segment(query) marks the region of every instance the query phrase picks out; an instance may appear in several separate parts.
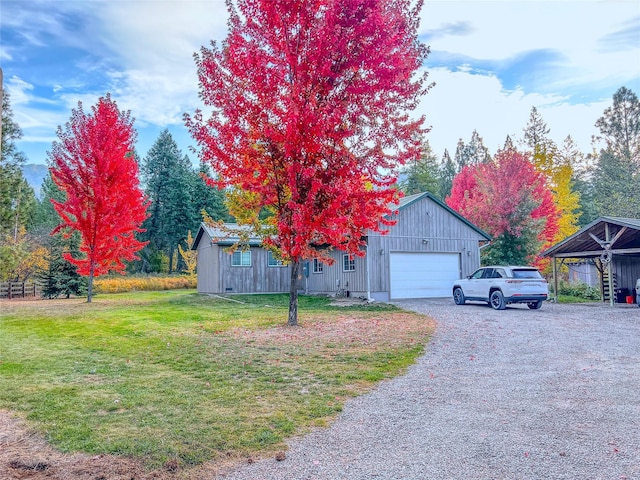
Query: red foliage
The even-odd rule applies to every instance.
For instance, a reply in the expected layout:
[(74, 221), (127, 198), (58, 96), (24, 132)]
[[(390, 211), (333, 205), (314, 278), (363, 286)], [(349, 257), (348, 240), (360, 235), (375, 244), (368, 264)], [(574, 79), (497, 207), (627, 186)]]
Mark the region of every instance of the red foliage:
[(52, 179), (67, 196), (64, 202), (51, 201), (63, 221), (53, 232), (63, 231), (69, 236), (74, 230), (80, 233), (82, 258), (74, 258), (68, 253), (65, 258), (78, 267), (78, 274), (94, 277), (113, 271), (122, 271), (125, 267), (123, 260), (137, 260), (135, 253), (146, 244), (135, 239), (135, 233), (141, 231), (140, 226), (147, 216), (144, 195), (139, 186), (137, 161), (134, 156), (134, 145), (136, 134), (130, 114), (119, 111), (115, 102), (108, 96), (100, 99), (89, 115), (84, 112), (80, 102), (77, 110), (72, 110), (72, 115), (64, 130), (59, 127), (57, 133), (59, 140), (53, 143), (52, 150), (48, 153)]
[(425, 76), (415, 79), (429, 50), (417, 40), (420, 3), (413, 8), (411, 0), (311, 0), (303, 2), (284, 0), (238, 0), (236, 12), (230, 3), (230, 34), (221, 47), (203, 48), (196, 57), (202, 101), (215, 112), (208, 120), (199, 112), (185, 120), (199, 146), (201, 159), (210, 163), (219, 177), (218, 186), (231, 186), (253, 193), (246, 200), (245, 209), (258, 210), (266, 207), (275, 215), (272, 219), (277, 233), (265, 241), (279, 246), (284, 258), (295, 262), (320, 255), (315, 246), (330, 245), (361, 256), (364, 236), (368, 230), (383, 231), (388, 222), (383, 217), (391, 212), (389, 205), (399, 199), (390, 170), (420, 155), (422, 120), (411, 120), (406, 113), (416, 107), (418, 97), (428, 89), (424, 84)]
[(541, 223), (542, 227), (538, 227), (537, 239), (544, 248), (552, 243), (558, 228), (559, 215), (550, 190), (546, 185), (544, 176), (538, 172), (526, 156), (514, 150), (499, 151), (493, 162), (485, 163), (466, 167), (455, 177), (450, 195), (446, 200), (447, 204), (495, 238), (506, 232), (517, 237), (521, 235), (524, 229), (534, 228)]

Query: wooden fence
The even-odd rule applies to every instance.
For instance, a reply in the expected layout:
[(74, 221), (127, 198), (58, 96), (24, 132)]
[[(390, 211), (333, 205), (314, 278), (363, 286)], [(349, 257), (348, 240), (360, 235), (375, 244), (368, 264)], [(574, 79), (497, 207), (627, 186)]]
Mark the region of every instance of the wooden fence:
[(0, 285), (0, 298), (6, 298), (10, 299), (14, 298), (35, 297), (40, 297), (42, 293), (42, 286), (36, 282), (2, 282)]

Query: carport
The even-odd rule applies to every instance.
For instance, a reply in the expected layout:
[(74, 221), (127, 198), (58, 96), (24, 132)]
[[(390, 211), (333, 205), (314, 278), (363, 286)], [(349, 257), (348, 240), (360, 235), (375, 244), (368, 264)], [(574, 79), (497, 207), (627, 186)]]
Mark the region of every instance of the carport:
[(558, 284), (558, 269), (568, 259), (591, 259), (599, 272), (602, 295), (613, 305), (615, 300), (614, 293), (617, 289), (627, 289), (632, 292), (638, 278), (640, 278), (640, 219), (604, 216), (597, 219), (574, 234), (543, 252), (542, 256), (552, 258), (554, 291), (557, 298)]

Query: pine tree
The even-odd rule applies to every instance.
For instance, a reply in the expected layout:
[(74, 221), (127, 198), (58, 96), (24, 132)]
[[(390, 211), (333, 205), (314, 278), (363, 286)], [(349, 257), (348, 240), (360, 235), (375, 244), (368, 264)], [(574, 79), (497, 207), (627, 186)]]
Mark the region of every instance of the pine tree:
[(455, 164), (451, 158), (447, 149), (445, 149), (439, 169), (438, 179), (439, 177), (439, 188), (440, 198), (444, 200), (451, 192), (453, 181), (457, 173)]
[[(194, 210), (198, 215), (197, 220), (198, 224), (202, 219), (201, 214), (204, 210), (210, 218), (216, 221), (230, 221), (232, 220), (225, 202), (225, 194), (223, 190), (218, 189), (212, 176), (212, 172), (209, 165), (201, 161), (198, 170), (195, 174), (193, 180), (194, 185), (193, 189), (194, 193)], [(211, 187), (208, 182), (213, 184)]]
[(65, 253), (78, 257), (80, 253), (79, 248), (80, 240), (77, 234), (65, 239), (62, 235), (58, 234), (50, 238), (49, 251), (47, 258), (48, 264), (48, 268), (39, 273), (39, 278), (43, 285), (42, 296), (49, 299), (63, 296), (67, 298), (71, 296), (84, 296), (87, 292), (87, 279), (77, 273), (76, 267), (64, 258)]
[(469, 143), (467, 144), (461, 139), (459, 139), (456, 149), (455, 158), (455, 163), (457, 167), (457, 172), (460, 172), (467, 165), (473, 166), (491, 161), (491, 157), (489, 153), (488, 148), (484, 146), (482, 138), (475, 129), (472, 133)]
[(605, 110), (603, 116), (597, 120), (596, 125), (600, 130), (600, 135), (595, 140), (597, 144), (604, 144), (597, 157), (597, 162), (594, 172), (593, 180), (595, 200), (599, 215), (619, 216), (636, 218), (640, 218), (640, 148), (640, 102), (635, 93), (625, 87), (621, 87), (613, 96), (613, 105)]
[(34, 190), (29, 186), (22, 173), (21, 167), (26, 161), (25, 155), (17, 149), (16, 143), (22, 136), (22, 132), (19, 126), (13, 119), (13, 113), (10, 103), (10, 94), (4, 90), (2, 97), (2, 126), (0, 142), (0, 236), (4, 234), (13, 236), (14, 242), (20, 227), (29, 225), (36, 204)]
[(190, 161), (179, 149), (169, 131), (165, 129), (160, 135), (145, 157), (142, 163), (143, 180), (146, 186), (145, 192), (150, 202), (149, 215), (143, 226), (146, 230), (142, 237), (149, 242), (146, 254), (150, 252), (162, 252), (169, 260), (169, 274), (175, 267), (173, 259), (178, 246), (185, 238), (185, 232), (194, 228), (194, 224), (197, 220), (198, 211), (194, 208), (194, 176)]
[(425, 192), (429, 192), (440, 197), (439, 184), (438, 158), (434, 153), (428, 141), (426, 141), (420, 158), (406, 165), (404, 171), (405, 179), (401, 182), (400, 186), (404, 193), (408, 195)]

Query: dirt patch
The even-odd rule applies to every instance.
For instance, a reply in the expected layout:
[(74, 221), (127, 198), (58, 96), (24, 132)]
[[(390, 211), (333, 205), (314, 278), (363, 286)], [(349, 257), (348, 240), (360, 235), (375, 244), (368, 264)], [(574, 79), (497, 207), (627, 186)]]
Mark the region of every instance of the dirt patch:
[(432, 333), (435, 328), (435, 322), (430, 318), (411, 313), (399, 312), (382, 316), (363, 316), (362, 311), (356, 316), (345, 315), (338, 318), (331, 316), (324, 321), (314, 314), (315, 321), (310, 322), (303, 319), (298, 327), (291, 327), (283, 325), (266, 329), (254, 330), (237, 329), (232, 331), (232, 335), (257, 344), (273, 345), (282, 344), (293, 344), (316, 347), (320, 344), (375, 346), (397, 346), (410, 344), (422, 340), (424, 336)]

